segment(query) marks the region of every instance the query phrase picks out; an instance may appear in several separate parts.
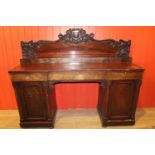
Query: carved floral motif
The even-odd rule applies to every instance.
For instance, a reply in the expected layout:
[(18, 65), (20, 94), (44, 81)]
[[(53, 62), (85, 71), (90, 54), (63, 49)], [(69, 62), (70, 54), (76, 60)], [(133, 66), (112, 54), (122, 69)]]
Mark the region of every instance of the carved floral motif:
[(130, 56), (129, 55), (130, 50), (131, 40), (128, 41), (120, 40), (117, 42), (118, 49), (116, 53), (117, 56), (126, 57)]
[[(44, 43), (45, 42), (40, 40), (36, 42), (34, 42), (31, 40), (32, 41), (25, 42), (21, 41), (22, 52), (23, 54), (23, 58), (35, 58), (36, 54), (35, 50), (33, 49), (36, 48), (40, 48)], [(49, 41), (44, 41), (47, 42)]]
[(22, 50), (23, 58), (34, 58), (36, 55), (35, 50), (34, 52), (33, 47), (35, 47), (35, 45), (33, 41), (25, 42), (22, 41), (21, 44)]

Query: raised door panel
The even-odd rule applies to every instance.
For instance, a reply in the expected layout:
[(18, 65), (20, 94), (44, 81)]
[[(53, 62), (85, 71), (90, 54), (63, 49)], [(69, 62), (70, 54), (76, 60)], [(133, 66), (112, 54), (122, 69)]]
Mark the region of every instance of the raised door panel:
[(134, 104), (134, 100), (136, 93), (136, 81), (134, 80), (123, 80), (121, 81), (112, 81), (111, 85), (110, 86), (109, 102), (108, 109), (108, 118), (111, 119), (126, 119), (131, 117)]
[(48, 109), (47, 105), (47, 101), (46, 97), (47, 89), (45, 85), (45, 83), (41, 82), (20, 82), (16, 83), (16, 95), (18, 99), (18, 104), (21, 116), (24, 120), (34, 120), (38, 119), (39, 120), (43, 120), (47, 119)]

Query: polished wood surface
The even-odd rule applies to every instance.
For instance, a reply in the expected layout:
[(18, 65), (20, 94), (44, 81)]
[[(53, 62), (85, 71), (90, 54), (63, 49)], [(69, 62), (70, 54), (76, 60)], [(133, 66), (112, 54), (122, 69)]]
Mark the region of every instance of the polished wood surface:
[(131, 72), (136, 70), (137, 71), (143, 71), (144, 69), (136, 65), (128, 63), (72, 63), (50, 64), (42, 64), (38, 63), (40, 64), (35, 64), (27, 66), (20, 66), (20, 65), (11, 70), (10, 72), (24, 72), (37, 71), (41, 71), (45, 72), (50, 70), (55, 71), (59, 71), (70, 70), (68, 71), (77, 70), (94, 70), (111, 71), (131, 71)]
[(27, 42), (21, 42), (23, 53), (23, 57), (21, 60), (21, 64), (10, 71), (11, 78), (16, 94), (20, 116), (20, 123), (21, 127), (54, 127), (55, 115), (57, 109), (55, 95), (55, 86), (57, 83), (68, 82), (96, 82), (100, 84), (98, 105), (97, 107), (101, 120), (102, 126), (117, 125), (133, 125), (135, 122), (135, 115), (139, 91), (142, 80), (144, 69), (131, 63), (132, 59), (129, 55), (131, 41), (125, 41), (121, 40), (117, 41), (111, 39), (107, 40), (95, 40), (93, 34), (86, 34), (85, 30), (81, 29), (71, 29), (67, 31), (65, 35), (59, 34), (59, 40), (55, 41), (42, 41), (35, 42), (31, 41)]

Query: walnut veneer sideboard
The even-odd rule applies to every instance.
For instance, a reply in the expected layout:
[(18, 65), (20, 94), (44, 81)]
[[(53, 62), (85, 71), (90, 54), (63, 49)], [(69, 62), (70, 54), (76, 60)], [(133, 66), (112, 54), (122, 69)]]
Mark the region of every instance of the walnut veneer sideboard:
[(53, 128), (54, 124), (57, 107), (55, 96), (55, 86), (57, 83), (74, 82), (94, 82), (99, 83), (99, 93), (97, 109), (100, 117), (102, 126), (121, 125), (133, 125), (135, 122), (135, 115), (140, 87), (142, 80), (144, 69), (136, 65), (132, 64), (132, 58), (129, 56), (131, 41), (118, 40), (118, 41), (110, 39), (104, 40), (98, 40), (94, 39), (94, 34), (87, 34), (85, 30), (81, 29), (68, 29), (64, 35), (62, 34), (58, 35), (59, 39), (55, 41), (42, 40), (35, 42), (31, 41), (27, 42), (21, 42), (22, 52), (23, 56), (20, 62), (20, 65), (9, 71), (17, 100), (20, 117), (20, 126), (24, 128), (30, 128), (38, 127)]

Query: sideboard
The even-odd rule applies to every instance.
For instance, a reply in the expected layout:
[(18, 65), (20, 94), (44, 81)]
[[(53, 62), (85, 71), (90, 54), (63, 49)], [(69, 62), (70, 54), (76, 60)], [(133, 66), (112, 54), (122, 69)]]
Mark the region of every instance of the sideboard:
[(23, 57), (20, 61), (20, 65), (9, 71), (16, 96), (20, 118), (20, 126), (23, 128), (53, 128), (54, 126), (55, 119), (57, 108), (55, 92), (55, 85), (59, 83), (90, 82), (94, 82), (99, 84), (99, 91), (97, 108), (101, 121), (102, 126), (125, 125), (135, 125), (135, 115), (140, 88), (142, 81), (144, 69), (132, 63), (132, 58), (129, 56), (131, 41), (118, 40), (118, 41), (112, 39), (102, 40), (96, 40), (93, 33), (87, 34), (85, 30), (77, 28), (67, 30), (65, 34), (58, 34), (59, 39), (55, 41), (42, 40), (36, 41), (21, 42), (22, 52)]

